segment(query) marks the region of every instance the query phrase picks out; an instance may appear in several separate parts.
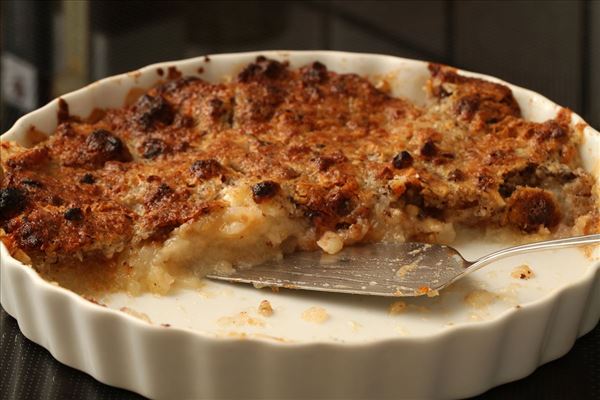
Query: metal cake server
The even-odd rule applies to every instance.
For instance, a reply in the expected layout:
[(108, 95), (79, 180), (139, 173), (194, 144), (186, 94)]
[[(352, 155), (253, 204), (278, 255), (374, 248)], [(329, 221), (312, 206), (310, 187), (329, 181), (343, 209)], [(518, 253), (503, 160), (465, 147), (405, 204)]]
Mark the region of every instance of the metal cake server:
[(589, 235), (534, 243), (499, 250), (473, 261), (466, 261), (457, 250), (448, 246), (413, 242), (393, 244), (380, 243), (349, 247), (334, 255), (330, 255), (319, 252), (299, 252), (288, 255), (281, 260), (273, 261), (247, 269), (239, 269), (230, 274), (215, 273), (209, 274), (208, 278), (232, 282), (251, 283), (258, 287), (276, 287), (367, 295), (404, 297), (434, 294), (467, 275), (497, 260), (519, 254), (548, 249), (587, 245), (600, 244), (600, 234)]

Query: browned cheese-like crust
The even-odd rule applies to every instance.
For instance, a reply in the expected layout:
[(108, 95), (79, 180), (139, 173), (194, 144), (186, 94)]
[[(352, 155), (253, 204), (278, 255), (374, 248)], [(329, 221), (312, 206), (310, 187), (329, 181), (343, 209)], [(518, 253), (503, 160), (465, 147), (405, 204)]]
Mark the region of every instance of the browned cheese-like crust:
[(3, 240), (9, 247), (24, 250), (36, 264), (73, 260), (85, 267), (99, 258), (106, 260), (126, 247), (150, 241), (163, 242), (172, 230), (188, 221), (201, 219), (226, 206), (221, 196), (222, 189), (242, 181), (250, 187), (255, 202), (286, 201), (292, 219), (304, 219), (319, 234), (349, 229), (358, 219), (369, 221), (380, 198), (389, 197), (389, 208), (417, 207), (419, 217), (477, 227), (506, 227), (529, 234), (545, 227), (553, 232), (561, 224), (569, 228), (580, 215), (591, 214), (585, 230), (598, 230), (597, 204), (592, 192), (593, 178), (580, 168), (577, 133), (569, 126), (570, 113), (563, 110), (557, 118), (539, 124), (521, 119), (520, 109), (509, 88), (502, 85), (459, 75), (450, 67), (430, 65), (431, 78), (427, 85), (430, 102), (423, 108), (379, 90), (363, 76), (332, 73), (318, 61), (294, 71), (285, 64), (260, 57), (229, 83), (212, 84), (193, 77), (181, 77), (156, 85), (130, 106), (102, 111), (89, 121), (66, 117), (49, 139), (4, 160), (0, 212)]

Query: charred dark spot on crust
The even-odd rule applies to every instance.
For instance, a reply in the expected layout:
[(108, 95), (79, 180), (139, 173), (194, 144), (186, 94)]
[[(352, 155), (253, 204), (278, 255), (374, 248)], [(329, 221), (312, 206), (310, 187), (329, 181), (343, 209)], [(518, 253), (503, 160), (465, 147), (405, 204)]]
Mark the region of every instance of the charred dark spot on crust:
[(565, 170), (567, 171), (561, 171), (557, 176), (561, 183), (567, 183), (572, 181), (578, 177), (578, 175), (573, 172), (569, 170)]
[(163, 141), (156, 138), (152, 138), (145, 141), (142, 146), (143, 148), (143, 157), (147, 159), (153, 159), (160, 155), (168, 152), (169, 148), (167, 144)]
[(182, 88), (188, 85), (193, 82), (199, 81), (199, 78), (192, 76), (186, 76), (188, 77), (183, 77), (171, 80), (158, 86), (157, 87), (157, 91), (164, 94), (173, 92)]
[(157, 96), (143, 95), (137, 102), (135, 107), (136, 111), (135, 111), (138, 123), (140, 124), (145, 131), (152, 130), (159, 124), (166, 125), (170, 125), (173, 121), (176, 113), (170, 103), (165, 100), (162, 96)]
[(266, 180), (268, 181), (263, 181), (256, 184), (252, 187), (253, 198), (256, 203), (260, 203), (273, 197), (277, 194), (280, 188), (279, 184), (273, 181)]
[(13, 187), (8, 187), (0, 190), (0, 220), (7, 220), (11, 218), (25, 209), (26, 205), (26, 198), (25, 193), (21, 190), (17, 188)]
[(335, 225), (335, 229), (338, 230), (348, 230), (352, 225), (352, 224), (345, 222), (340, 222)]
[(343, 193), (335, 193), (329, 200), (327, 204), (328, 208), (329, 208), (338, 216), (342, 217), (346, 216), (351, 213), (354, 208), (353, 203), (351, 198)]
[(21, 180), (21, 184), (33, 188), (42, 188), (43, 186), (43, 184), (39, 181), (33, 179), (27, 178), (25, 178)]
[(219, 120), (229, 112), (228, 107), (226, 107), (225, 102), (217, 97), (213, 97), (208, 101), (209, 111), (211, 117), (214, 121)]
[(464, 180), (465, 179), (465, 175), (463, 171), (459, 169), (455, 169), (448, 174), (448, 179), (452, 181), (459, 182)]
[(271, 79), (271, 80), (278, 79), (286, 68), (287, 64), (279, 62), (275, 60), (269, 59), (263, 56), (257, 56), (255, 63), (248, 64), (238, 75), (237, 80), (242, 83), (247, 83), (258, 80), (262, 78)]
[(87, 136), (85, 143), (88, 152), (90, 152), (97, 160), (101, 164), (107, 161), (131, 161), (131, 155), (120, 139), (107, 130), (100, 129), (94, 131)]
[(500, 185), (498, 191), (503, 198), (509, 198), (518, 186), (522, 186), (535, 187), (539, 185), (539, 180), (536, 174), (538, 166), (537, 164), (529, 163), (523, 168), (510, 171), (504, 174), (502, 183)]
[(327, 69), (325, 65), (315, 60), (309, 67), (304, 69), (302, 75), (302, 81), (307, 84), (319, 84), (323, 83), (327, 80), (328, 76)]
[(72, 207), (74, 208), (70, 208), (64, 213), (64, 217), (66, 220), (73, 221), (79, 221), (83, 220), (84, 216), (83, 211), (78, 207)]
[(81, 178), (79, 181), (82, 184), (94, 184), (96, 181), (95, 177), (90, 173), (85, 173)]
[(562, 140), (568, 138), (568, 129), (564, 127), (560, 124), (555, 121), (547, 121), (533, 129), (527, 136), (534, 136), (540, 141), (544, 141), (552, 139), (557, 140)]
[(55, 206), (60, 206), (64, 204), (64, 200), (59, 196), (55, 194), (51, 196), (50, 203)]
[(443, 221), (445, 220), (444, 211), (441, 209), (433, 207), (424, 207), (419, 209), (419, 212), (418, 217), (422, 219), (425, 218), (433, 218), (438, 220)]
[(168, 73), (167, 78), (171, 80), (177, 79), (181, 78), (182, 74), (175, 66), (172, 66), (168, 68)]
[(163, 76), (164, 74), (164, 70), (161, 68), (157, 68), (157, 70), (156, 71), (159, 76)]
[(412, 166), (413, 162), (414, 161), (412, 156), (408, 151), (404, 150), (399, 153), (393, 158), (392, 163), (393, 167), (397, 169), (404, 169), (409, 167)]
[(333, 158), (329, 157), (322, 157), (320, 156), (315, 160), (318, 170), (322, 172), (327, 171), (331, 166), (335, 164), (335, 160)]
[(405, 187), (405, 191), (399, 198), (404, 201), (407, 205), (413, 205), (422, 208), (424, 205), (424, 197), (422, 193), (423, 188), (419, 184), (413, 183), (407, 183)]
[(549, 228), (555, 227), (560, 222), (560, 213), (559, 208), (553, 196), (550, 192), (541, 189), (533, 188), (519, 188), (511, 197), (509, 203), (508, 220), (511, 224), (528, 233), (536, 232), (542, 226)]
[(146, 177), (146, 182), (158, 182), (162, 179), (159, 176), (155, 175), (150, 175)]
[(161, 183), (156, 190), (150, 197), (147, 202), (148, 205), (153, 205), (175, 194), (174, 190), (168, 185), (164, 183)]
[(427, 140), (423, 145), (420, 150), (420, 154), (425, 157), (432, 157), (436, 155), (438, 151), (437, 145), (431, 140)]
[(69, 105), (68, 104), (64, 99), (60, 98), (58, 100), (58, 107), (57, 116), (58, 124), (64, 123), (69, 121), (70, 119)]
[(190, 170), (192, 174), (201, 179), (209, 179), (221, 175), (223, 171), (223, 167), (217, 160), (213, 159), (205, 159), (196, 161), (190, 166)]

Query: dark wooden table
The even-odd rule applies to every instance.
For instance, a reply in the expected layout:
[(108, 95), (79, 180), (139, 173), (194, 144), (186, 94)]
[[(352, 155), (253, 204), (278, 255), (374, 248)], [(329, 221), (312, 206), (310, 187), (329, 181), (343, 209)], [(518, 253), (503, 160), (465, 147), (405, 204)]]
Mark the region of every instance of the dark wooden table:
[[(117, 399), (121, 400), (136, 399), (144, 399), (140, 395), (124, 390), (111, 387), (100, 383), (88, 375), (57, 362), (48, 351), (27, 339), (21, 334), (16, 321), (0, 308), (0, 361), (1, 365), (0, 388), (1, 399), (19, 400), (40, 399), (67, 399), (94, 400)], [(565, 356), (539, 368), (527, 378), (495, 388), (476, 398), (481, 400), (498, 399), (575, 399), (579, 400), (600, 399), (600, 324), (594, 330), (578, 340), (572, 350)]]

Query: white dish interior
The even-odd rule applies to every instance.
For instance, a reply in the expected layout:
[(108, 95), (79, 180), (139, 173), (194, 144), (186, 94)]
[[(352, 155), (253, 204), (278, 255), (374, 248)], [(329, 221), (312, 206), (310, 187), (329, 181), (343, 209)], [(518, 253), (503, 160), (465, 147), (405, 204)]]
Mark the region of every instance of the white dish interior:
[[(444, 338), (446, 334), (479, 330), (483, 333), (525, 309), (534, 309), (555, 300), (566, 290), (581, 286), (597, 285), (600, 254), (600, 248), (596, 247), (592, 253), (576, 249), (549, 251), (510, 258), (488, 266), (438, 296), (403, 299), (380, 298), (283, 290), (278, 293), (247, 286), (208, 282), (198, 290), (179, 290), (165, 297), (150, 295), (133, 297), (123, 294), (113, 294), (101, 299), (109, 308), (97, 307), (79, 297), (72, 303), (86, 312), (111, 313), (122, 323), (138, 330), (140, 322), (125, 312), (113, 312), (124, 307), (147, 316), (156, 330), (194, 333), (205, 339), (218, 338), (238, 339), (243, 338), (285, 346), (295, 343), (312, 344), (347, 343), (349, 349), (360, 343), (404, 342), (413, 343)], [(174, 66), (185, 75), (197, 75), (209, 81), (217, 81), (235, 73), (259, 54), (290, 61), (293, 68), (319, 59), (335, 72), (352, 72), (378, 78), (384, 77), (390, 82), (393, 94), (421, 103), (426, 99), (422, 87), (429, 75), (425, 62), (376, 55), (327, 52), (275, 52), (265, 52), (221, 55), (152, 65), (135, 72), (106, 79), (64, 96), (73, 115), (87, 116), (94, 108), (120, 107), (132, 87), (148, 88), (161, 79), (156, 70)], [(31, 268), (24, 268), (7, 254), (6, 248), (0, 244), (2, 253), (2, 305), (13, 315), (18, 314), (18, 299), (3, 294), (7, 279), (4, 269), (18, 267), (24, 271), (19, 279), (30, 280), (37, 289), (55, 295), (76, 297), (65, 290), (45, 282)], [(56, 125), (57, 100), (23, 117), (1, 138), (27, 144), (26, 131), (32, 126), (43, 132), (52, 132)], [(536, 121), (541, 121), (554, 117), (559, 109), (557, 105), (535, 93), (509, 84), (521, 107), (524, 117)], [(584, 167), (600, 180), (600, 134), (587, 125), (581, 150)], [(490, 238), (482, 239), (472, 234), (464, 234), (455, 245), (470, 260), (507, 245)], [(200, 391), (173, 392), (142, 390), (140, 382), (129, 384), (108, 379), (101, 373), (78, 365), (106, 382), (160, 397), (165, 393), (184, 393), (191, 395)], [(593, 328), (600, 314), (600, 296), (595, 296), (578, 332), (582, 334)], [(330, 317), (322, 323), (308, 322), (300, 316), (310, 307), (322, 307)], [(534, 279), (522, 280), (511, 277), (512, 269), (526, 263), (535, 273)], [(258, 313), (258, 304), (265, 299), (270, 301), (275, 313), (268, 318)], [(464, 390), (442, 392), (444, 398), (448, 393), (467, 395), (487, 387), (480, 385), (466, 385)], [(388, 307), (397, 300), (406, 302), (406, 308), (401, 313), (391, 314)], [(490, 381), (489, 385), (516, 378), (509, 374)], [(549, 356), (539, 357), (538, 363), (560, 355), (555, 352)], [(577, 116), (573, 115), (573, 125), (583, 121)], [(422, 394), (417, 389), (405, 393)], [(204, 71), (201, 75), (197, 71), (201, 66)]]

